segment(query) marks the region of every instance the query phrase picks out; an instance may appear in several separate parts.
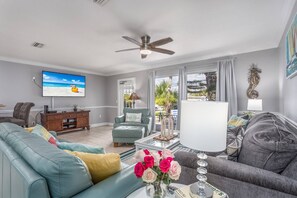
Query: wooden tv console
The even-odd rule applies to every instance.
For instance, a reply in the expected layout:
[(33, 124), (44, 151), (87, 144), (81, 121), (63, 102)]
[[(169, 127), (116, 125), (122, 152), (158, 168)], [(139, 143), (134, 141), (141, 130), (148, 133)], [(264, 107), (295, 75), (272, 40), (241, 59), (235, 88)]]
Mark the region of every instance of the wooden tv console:
[(87, 128), (88, 130), (90, 129), (89, 120), (89, 112), (91, 111), (73, 111), (71, 112), (51, 113), (41, 113), (41, 122), (44, 127), (48, 130), (59, 132), (63, 132), (72, 131), (79, 129), (83, 129)]

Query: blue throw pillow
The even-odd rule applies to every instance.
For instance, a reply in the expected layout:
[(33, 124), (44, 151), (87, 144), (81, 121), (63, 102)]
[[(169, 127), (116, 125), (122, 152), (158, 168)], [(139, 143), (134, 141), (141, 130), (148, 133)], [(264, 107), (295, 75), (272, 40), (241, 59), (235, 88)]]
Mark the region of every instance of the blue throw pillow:
[(88, 145), (77, 143), (61, 142), (57, 142), (58, 149), (59, 148), (63, 150), (66, 150), (82, 152), (89, 153), (100, 154), (104, 154), (105, 152), (104, 148), (100, 147), (93, 147)]

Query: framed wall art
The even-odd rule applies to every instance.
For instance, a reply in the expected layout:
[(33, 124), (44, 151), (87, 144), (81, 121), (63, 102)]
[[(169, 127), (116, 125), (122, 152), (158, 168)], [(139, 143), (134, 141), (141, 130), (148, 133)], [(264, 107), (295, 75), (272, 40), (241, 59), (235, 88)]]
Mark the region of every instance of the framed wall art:
[(297, 16), (296, 14), (291, 24), (286, 35), (286, 40), (285, 38), (286, 46), (286, 64), (287, 62), (286, 69), (286, 76), (287, 78), (291, 78), (295, 76), (297, 73)]

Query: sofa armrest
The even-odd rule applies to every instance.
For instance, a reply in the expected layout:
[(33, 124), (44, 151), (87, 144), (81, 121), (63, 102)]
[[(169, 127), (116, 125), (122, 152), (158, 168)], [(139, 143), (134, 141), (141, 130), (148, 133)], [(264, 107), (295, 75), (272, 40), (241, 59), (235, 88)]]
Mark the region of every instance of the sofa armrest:
[[(236, 162), (230, 161), (223, 159), (212, 157), (208, 157), (207, 161), (209, 165), (208, 166), (208, 172), (225, 177), (249, 183), (267, 188), (272, 189), (290, 194), (297, 195), (297, 181), (281, 175), (277, 174), (273, 172), (258, 168)], [(192, 153), (184, 152), (175, 152), (175, 158), (180, 164), (182, 166), (195, 169), (197, 168), (197, 158), (196, 154)]]
[(100, 182), (93, 186), (78, 194), (73, 197), (76, 198), (92, 198), (96, 197), (105, 198), (109, 198), (113, 197), (118, 198), (124, 198), (126, 197), (134, 191), (142, 186), (143, 184), (142, 180), (137, 178), (134, 174), (134, 166), (129, 166), (116, 174)]
[(125, 116), (123, 115), (119, 115), (121, 116), (117, 116), (115, 119), (115, 123), (121, 123), (125, 122)]

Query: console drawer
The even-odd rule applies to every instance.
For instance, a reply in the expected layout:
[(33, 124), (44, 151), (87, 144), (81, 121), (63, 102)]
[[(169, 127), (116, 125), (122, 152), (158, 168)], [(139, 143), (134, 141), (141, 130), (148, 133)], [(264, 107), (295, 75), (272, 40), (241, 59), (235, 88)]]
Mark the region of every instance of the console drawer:
[(77, 116), (77, 114), (75, 113), (67, 113), (63, 115), (64, 120), (65, 119), (76, 118)]
[(89, 113), (87, 112), (79, 112), (81, 113), (77, 113), (77, 117), (88, 117)]
[(61, 120), (62, 118), (62, 116), (60, 115), (47, 115), (47, 120), (50, 120), (48, 121), (53, 120)]

